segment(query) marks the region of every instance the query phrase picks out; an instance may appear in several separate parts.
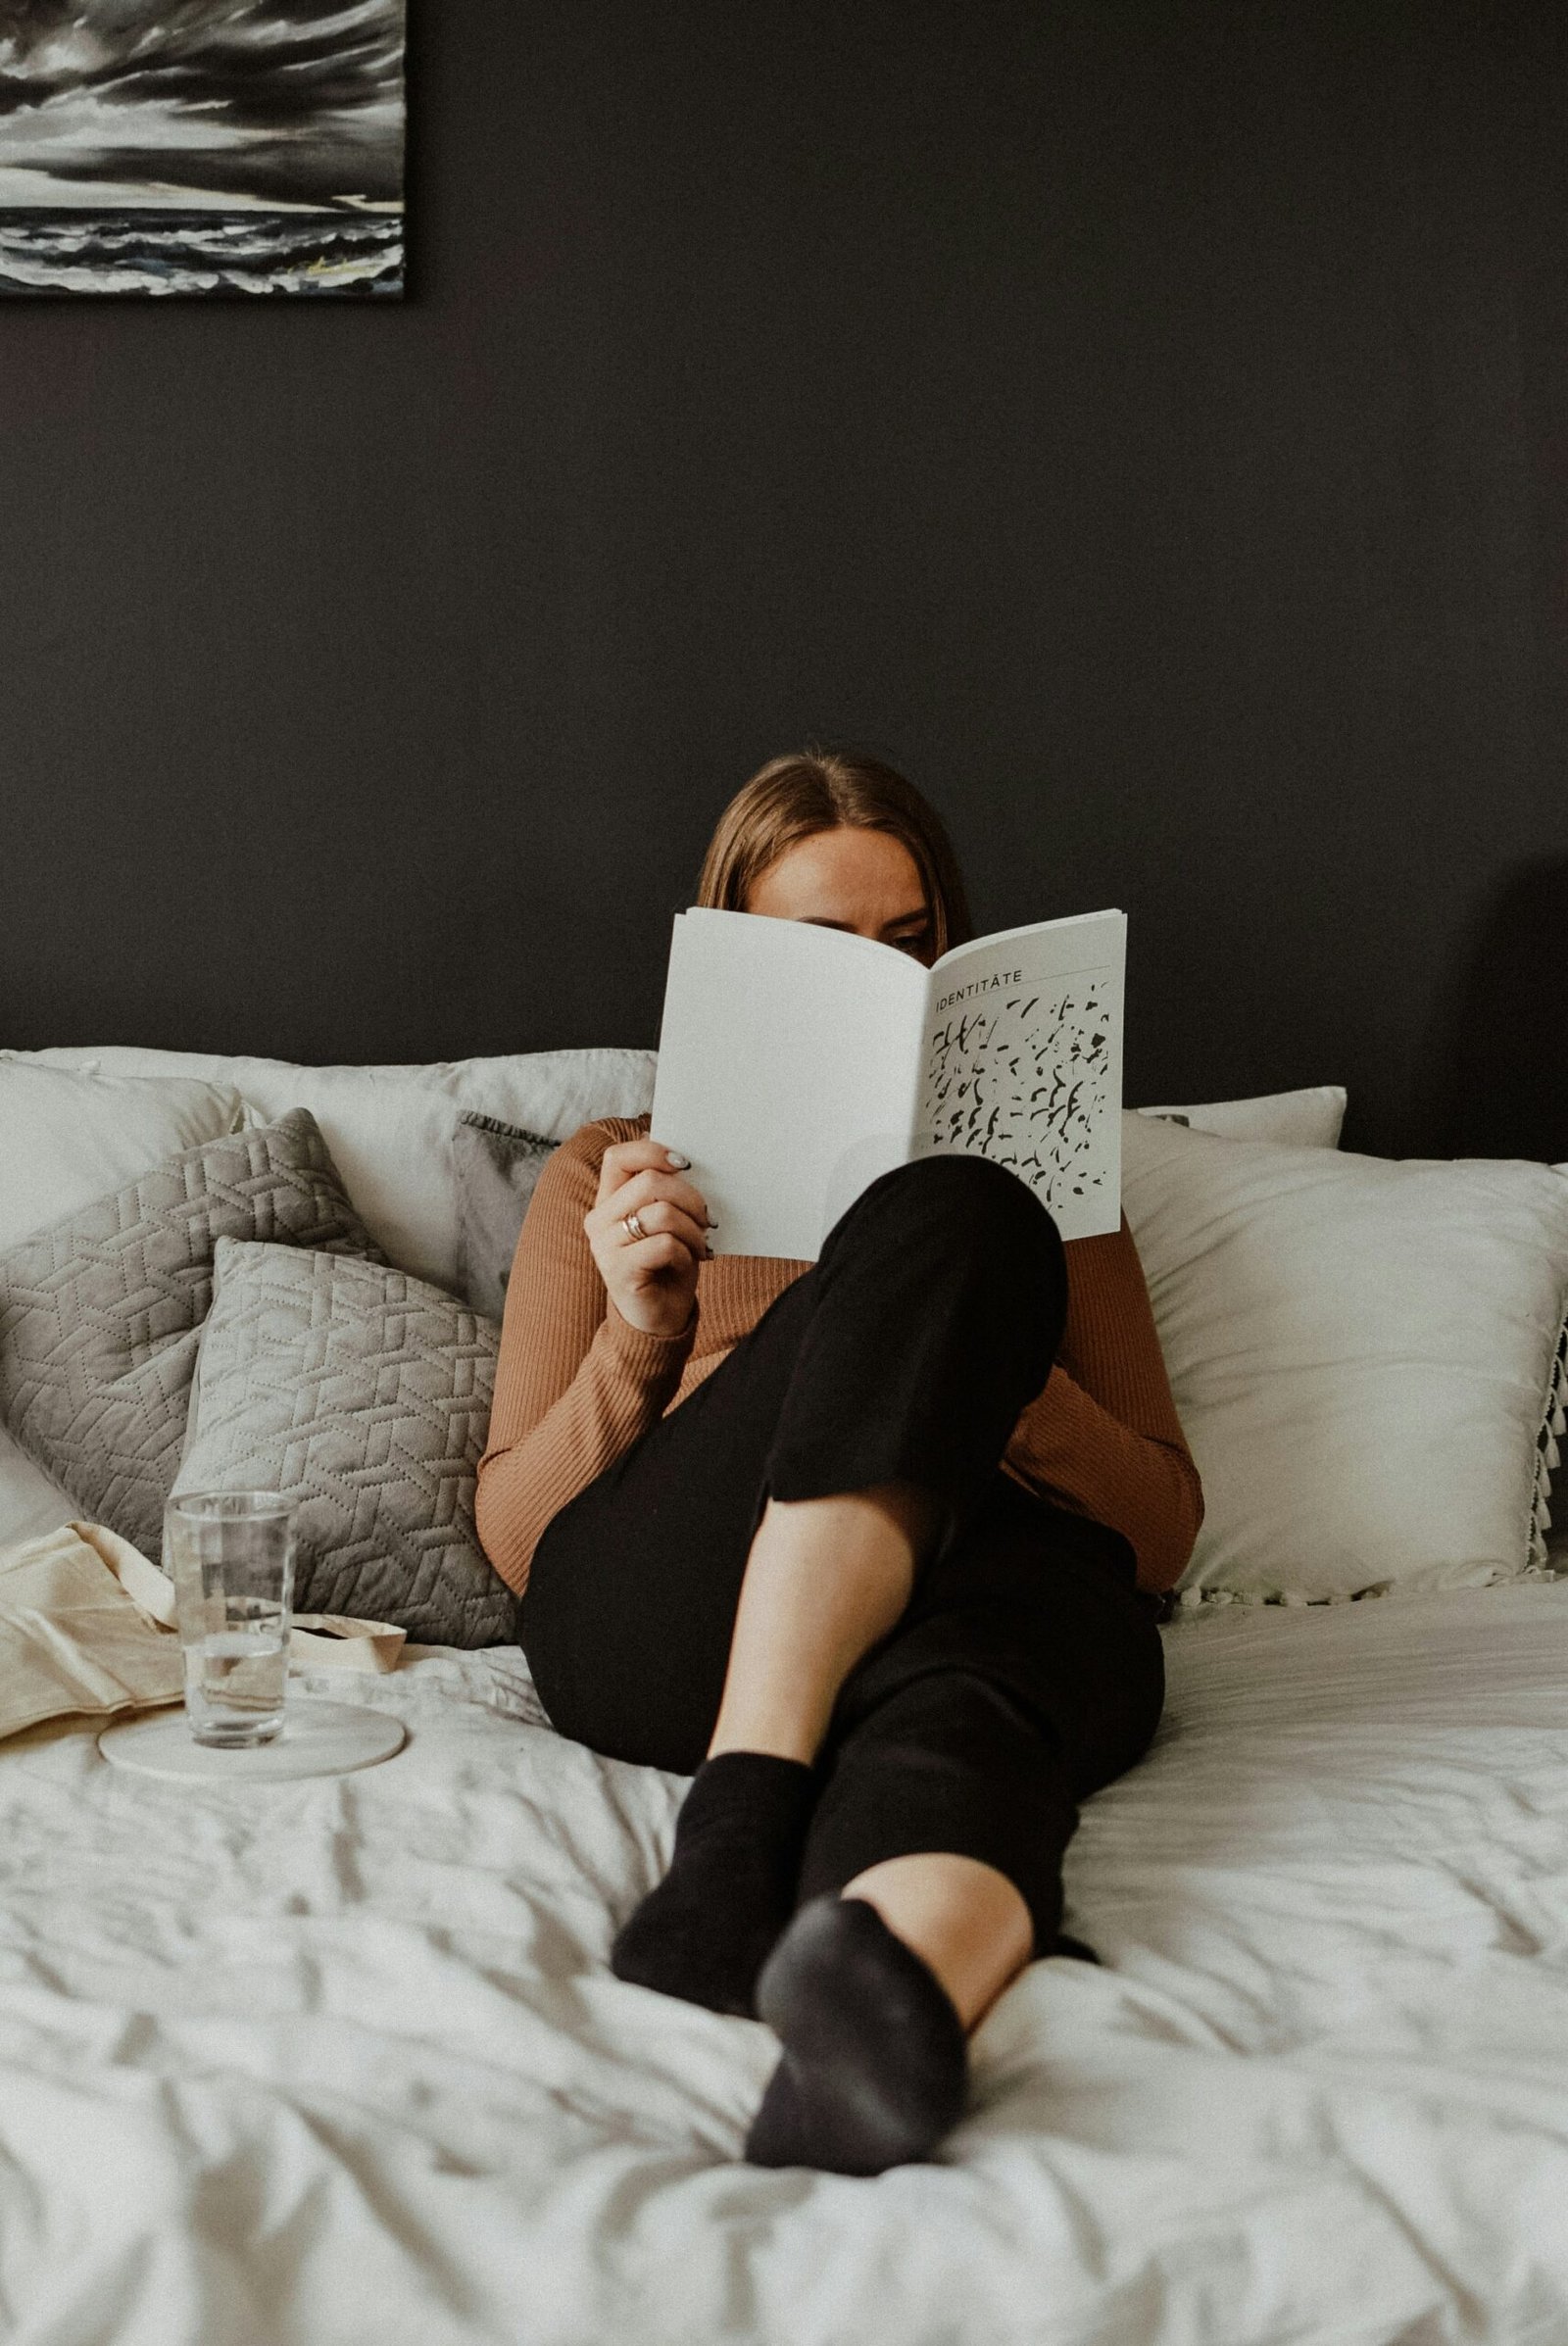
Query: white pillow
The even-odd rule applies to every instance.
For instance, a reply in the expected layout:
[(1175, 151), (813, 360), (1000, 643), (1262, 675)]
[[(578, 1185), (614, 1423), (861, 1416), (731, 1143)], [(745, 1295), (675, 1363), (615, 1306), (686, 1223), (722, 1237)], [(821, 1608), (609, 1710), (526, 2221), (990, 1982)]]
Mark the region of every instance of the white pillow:
[(236, 1087), (183, 1076), (171, 1081), (74, 1071), (7, 1054), (0, 1056), (0, 1253), (39, 1229), (130, 1183), (162, 1160), (240, 1128), (244, 1106)]
[(29, 1063), (97, 1067), (113, 1075), (193, 1075), (234, 1086), (269, 1122), (299, 1105), (313, 1112), (359, 1212), (398, 1268), (458, 1292), (457, 1211), (451, 1160), (453, 1130), (461, 1110), (476, 1110), (549, 1138), (564, 1138), (597, 1116), (640, 1114), (652, 1101), (654, 1055), (650, 1051), (614, 1049), (559, 1051), (421, 1064), (304, 1066), (268, 1058), (162, 1051), (128, 1047), (70, 1047), (18, 1056)]
[(1132, 1116), (1124, 1121), (1124, 1201), (1145, 1270), (1179, 1413), (1204, 1485), (1205, 1522), (1182, 1587), (1319, 1600), (1391, 1585), (1452, 1588), (1515, 1577), (1544, 1555), (1547, 1489), (1561, 1430), (1568, 1289), (1568, 1182), (1545, 1166), (1510, 1161), (1403, 1161), (1217, 1138)]
[[(193, 1077), (236, 1088), (267, 1121), (299, 1104), (314, 1112), (359, 1211), (397, 1265), (458, 1293), (457, 1213), (451, 1167), (452, 1135), (458, 1112), (469, 1108), (558, 1140), (599, 1115), (640, 1115), (651, 1103), (656, 1059), (652, 1051), (615, 1048), (517, 1054), (423, 1064), (304, 1066), (269, 1058), (171, 1051), (122, 1046), (80, 1046), (0, 1055), (12, 1064), (96, 1070), (114, 1077)], [(1345, 1110), (1344, 1090), (1319, 1087), (1245, 1100), (1141, 1111), (1148, 1116), (1183, 1116), (1196, 1128), (1334, 1147)]]
[(1266, 1096), (1182, 1107), (1147, 1107), (1137, 1111), (1143, 1116), (1184, 1122), (1191, 1128), (1225, 1137), (1271, 1141), (1279, 1144), (1338, 1148), (1347, 1105), (1347, 1091), (1341, 1086), (1318, 1086)]

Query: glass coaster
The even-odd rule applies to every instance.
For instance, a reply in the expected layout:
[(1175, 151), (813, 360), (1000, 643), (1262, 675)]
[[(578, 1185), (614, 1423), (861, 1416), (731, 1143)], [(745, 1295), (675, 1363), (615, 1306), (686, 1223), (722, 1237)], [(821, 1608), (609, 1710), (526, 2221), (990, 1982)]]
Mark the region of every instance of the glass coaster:
[(340, 1775), (376, 1764), (398, 1752), (408, 1735), (402, 1720), (387, 1712), (363, 1706), (299, 1696), (290, 1690), (282, 1731), (270, 1744), (228, 1750), (196, 1743), (190, 1735), (182, 1705), (111, 1724), (96, 1738), (103, 1757), (117, 1767), (161, 1779), (236, 1784)]

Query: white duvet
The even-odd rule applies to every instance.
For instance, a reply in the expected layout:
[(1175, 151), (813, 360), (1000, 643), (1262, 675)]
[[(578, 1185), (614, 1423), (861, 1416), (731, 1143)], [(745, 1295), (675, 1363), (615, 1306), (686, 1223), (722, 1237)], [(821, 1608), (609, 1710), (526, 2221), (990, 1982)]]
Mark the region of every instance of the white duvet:
[(1038, 1964), (998, 2007), (976, 2042), (974, 2109), (938, 2165), (865, 2180), (749, 2171), (736, 2154), (774, 2055), (767, 2032), (620, 1985), (604, 1964), (612, 1931), (660, 1865), (680, 1783), (594, 1758), (542, 1726), (518, 1655), (424, 1652), (394, 1678), (353, 1687), (409, 1720), (406, 1751), (362, 1776), (230, 1795), (155, 1784), (109, 1770), (85, 1728), (40, 1729), (0, 1750), (0, 2331), (12, 2346), (339, 2346), (742, 2340), (881, 2346), (1432, 2346), (1480, 2339), (1558, 2346), (1568, 2339), (1568, 1586), (1540, 1584), (1307, 1610), (1227, 1608), (1172, 1627), (1168, 1717), (1151, 1760), (1089, 1805), (1068, 1865), (1069, 1922), (1106, 1960)]

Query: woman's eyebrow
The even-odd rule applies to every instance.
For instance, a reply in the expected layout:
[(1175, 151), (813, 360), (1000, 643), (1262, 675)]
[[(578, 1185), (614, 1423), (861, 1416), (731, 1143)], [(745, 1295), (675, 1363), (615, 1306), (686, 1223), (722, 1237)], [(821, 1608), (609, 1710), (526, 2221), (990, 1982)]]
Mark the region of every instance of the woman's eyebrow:
[[(927, 925), (930, 915), (924, 906), (894, 916), (882, 924), (884, 930), (913, 925)], [(841, 931), (850, 931), (853, 924), (825, 916), (802, 915), (802, 925), (814, 925)]]

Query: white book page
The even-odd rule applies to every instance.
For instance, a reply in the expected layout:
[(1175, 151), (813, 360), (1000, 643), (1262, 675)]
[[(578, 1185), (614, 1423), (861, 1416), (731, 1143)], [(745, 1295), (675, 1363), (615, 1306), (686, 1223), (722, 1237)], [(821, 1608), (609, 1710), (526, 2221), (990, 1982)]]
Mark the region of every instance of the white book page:
[(675, 919), (653, 1108), (653, 1136), (692, 1158), (691, 1177), (715, 1215), (714, 1251), (814, 1260), (832, 1224), (872, 1179), (906, 1160), (917, 1086), (927, 970), (892, 948), (810, 924), (696, 907)]
[(1110, 911), (999, 933), (945, 954), (930, 974), (913, 1154), (951, 1151), (983, 1155), (1018, 1173), (1049, 1207), (1065, 1240), (1104, 1234), (1119, 1228), (1123, 1002), (1126, 922), (1121, 912)]

